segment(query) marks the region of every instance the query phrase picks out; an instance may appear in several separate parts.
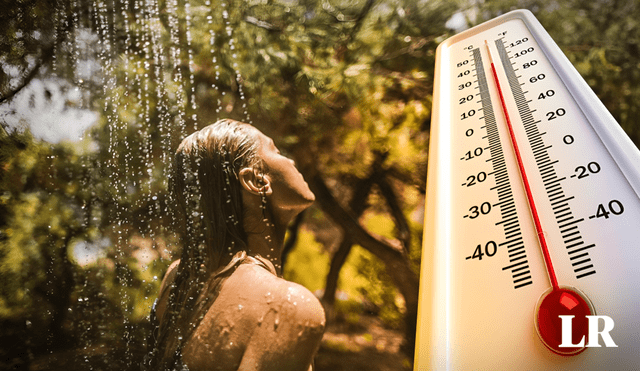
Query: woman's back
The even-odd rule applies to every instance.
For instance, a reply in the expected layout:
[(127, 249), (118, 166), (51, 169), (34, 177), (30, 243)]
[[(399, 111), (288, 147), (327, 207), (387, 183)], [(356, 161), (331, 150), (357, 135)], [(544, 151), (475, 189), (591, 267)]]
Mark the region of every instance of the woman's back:
[[(191, 371), (208, 370), (307, 370), (319, 345), (324, 330), (325, 316), (320, 302), (304, 287), (276, 276), (272, 265), (264, 259), (248, 257), (222, 282), (219, 294), (189, 339), (185, 342), (181, 353), (183, 362)], [(161, 300), (158, 307), (158, 315), (161, 319), (166, 304)], [(174, 270), (167, 271), (167, 278), (172, 279)], [(163, 288), (171, 286), (163, 283)]]

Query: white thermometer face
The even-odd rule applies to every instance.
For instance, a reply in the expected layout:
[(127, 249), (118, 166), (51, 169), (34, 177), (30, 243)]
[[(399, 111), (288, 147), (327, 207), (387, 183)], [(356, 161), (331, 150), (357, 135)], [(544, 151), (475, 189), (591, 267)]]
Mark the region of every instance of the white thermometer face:
[[(438, 49), (429, 169), (426, 220), (422, 267), (416, 369), (486, 370), (551, 369), (583, 370), (636, 369), (640, 366), (640, 186), (640, 154), (534, 17), (528, 11), (516, 11), (488, 22), (445, 41)], [(543, 295), (567, 287), (589, 305), (589, 315), (609, 316), (616, 326), (607, 333), (618, 347), (607, 347), (601, 335), (598, 346), (560, 350), (552, 337), (561, 335), (559, 316), (539, 328), (540, 302)], [(581, 330), (588, 331), (584, 321)]]

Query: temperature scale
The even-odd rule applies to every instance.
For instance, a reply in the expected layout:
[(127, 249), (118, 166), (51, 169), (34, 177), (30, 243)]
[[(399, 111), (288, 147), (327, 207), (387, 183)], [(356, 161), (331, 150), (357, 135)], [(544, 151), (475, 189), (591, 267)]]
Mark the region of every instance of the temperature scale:
[[(640, 153), (530, 11), (519, 10), (503, 15), (444, 41), (437, 51), (427, 197), (415, 368), (462, 370), (578, 370), (628, 370), (640, 369)], [(563, 337), (561, 314), (569, 319), (568, 342)], [(589, 336), (589, 325), (602, 333)]]

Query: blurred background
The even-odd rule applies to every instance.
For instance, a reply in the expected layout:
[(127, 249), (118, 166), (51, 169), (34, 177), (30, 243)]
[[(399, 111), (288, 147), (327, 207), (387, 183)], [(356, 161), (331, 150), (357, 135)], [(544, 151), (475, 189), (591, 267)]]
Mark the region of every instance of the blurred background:
[(306, 286), (322, 300), (328, 316), (327, 329), (315, 362), (318, 370), (411, 370), (413, 362), (435, 52), (438, 44), (457, 32), (514, 9), (525, 8), (533, 12), (636, 144), (640, 143), (640, 103), (640, 5), (637, 1), (613, 0), (463, 1), (411, 0), (2, 0), (0, 20), (0, 370), (138, 370), (150, 329), (148, 314), (167, 266), (180, 255), (167, 185), (173, 151), (184, 136), (223, 117), (251, 123), (273, 138), (281, 150), (294, 159), (318, 200), (291, 225), (285, 247), (284, 277)]

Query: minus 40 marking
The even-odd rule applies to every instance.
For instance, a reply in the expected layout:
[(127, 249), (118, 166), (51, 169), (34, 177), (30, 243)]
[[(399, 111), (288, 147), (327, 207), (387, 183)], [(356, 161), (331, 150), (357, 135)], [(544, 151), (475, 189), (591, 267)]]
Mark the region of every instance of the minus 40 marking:
[(596, 211), (594, 215), (589, 216), (589, 219), (599, 218), (603, 218), (607, 219), (611, 216), (616, 216), (620, 215), (624, 213), (624, 207), (622, 203), (618, 200), (613, 200), (609, 201), (607, 205), (603, 204), (599, 204)]
[(483, 246), (482, 244), (478, 244), (474, 251), (473, 255), (466, 257), (465, 260), (474, 259), (482, 260), (483, 256), (492, 257), (497, 253), (497, 244), (493, 241), (489, 241)]

